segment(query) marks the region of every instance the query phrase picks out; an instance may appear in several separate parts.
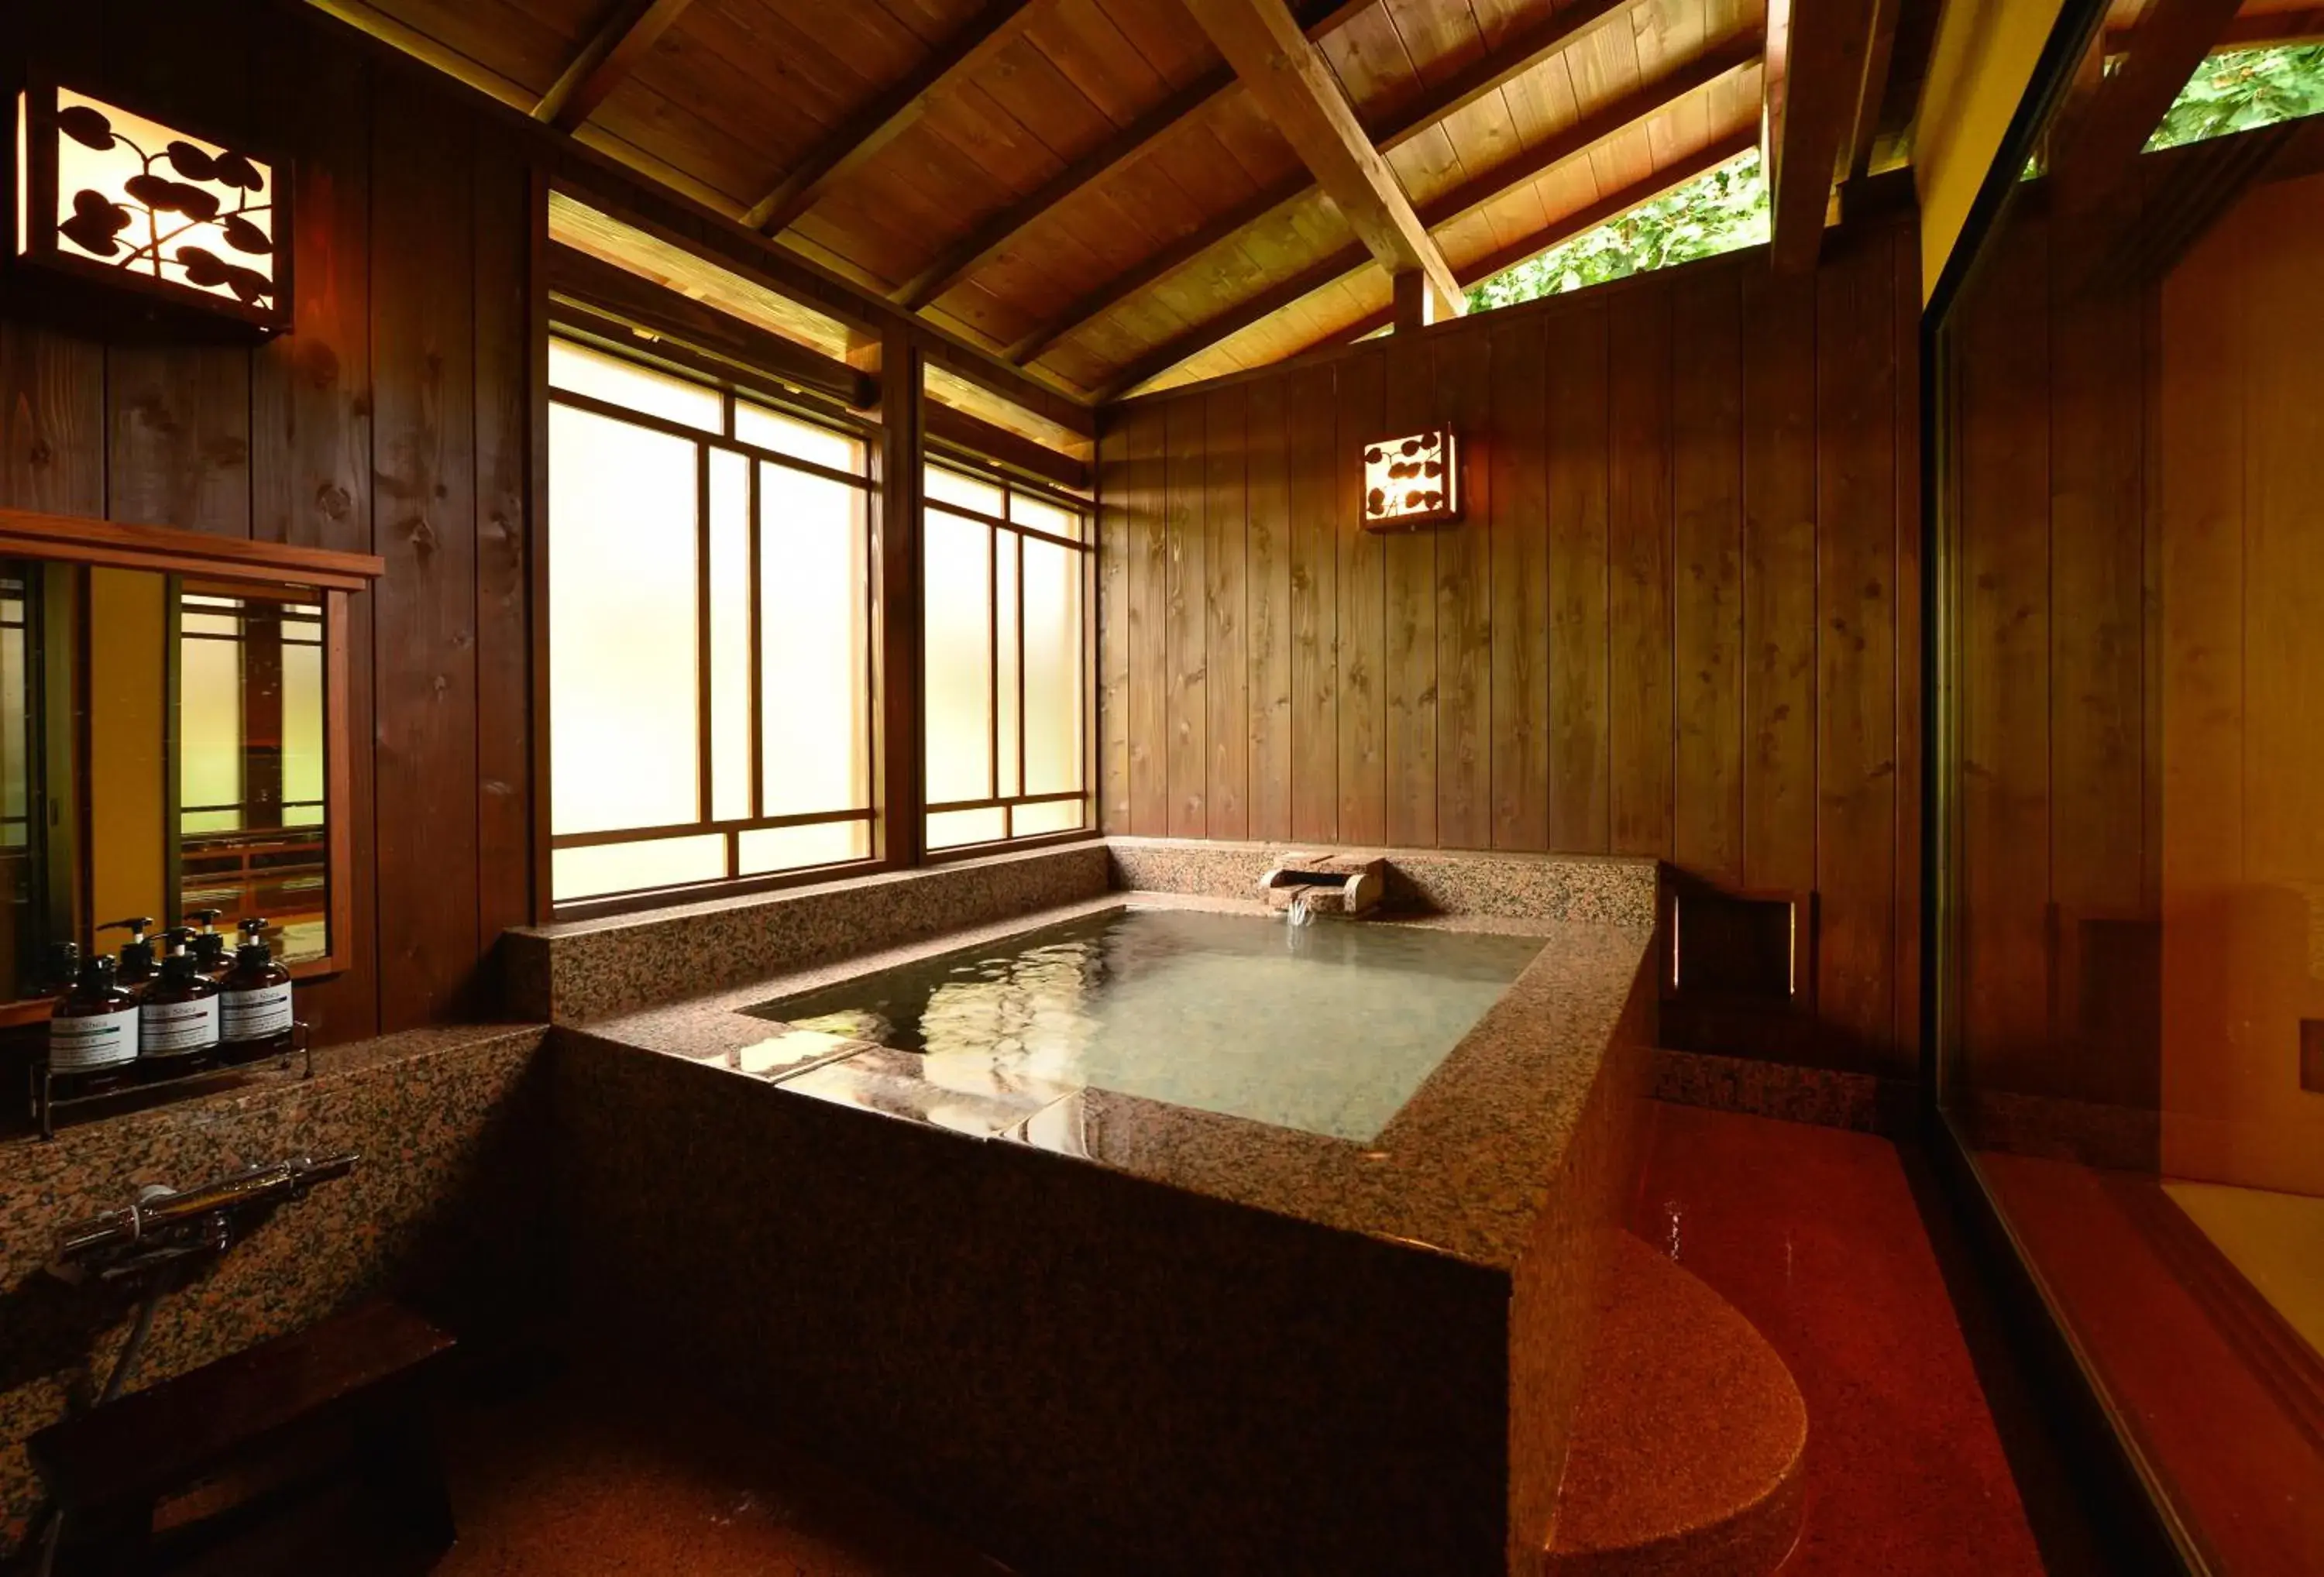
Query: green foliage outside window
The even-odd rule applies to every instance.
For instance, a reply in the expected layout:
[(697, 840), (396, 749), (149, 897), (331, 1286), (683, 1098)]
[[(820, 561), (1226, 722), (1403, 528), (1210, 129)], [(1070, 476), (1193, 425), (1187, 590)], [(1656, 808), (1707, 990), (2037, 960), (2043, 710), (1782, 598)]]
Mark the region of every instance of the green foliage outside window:
[(1466, 296), (1471, 310), (1491, 309), (1767, 242), (1770, 231), (1768, 190), (1757, 149), (1472, 288)]
[(2225, 51), (2210, 57), (2199, 68), (2146, 144), (2150, 152), (2324, 112), (2324, 44), (2303, 44)]

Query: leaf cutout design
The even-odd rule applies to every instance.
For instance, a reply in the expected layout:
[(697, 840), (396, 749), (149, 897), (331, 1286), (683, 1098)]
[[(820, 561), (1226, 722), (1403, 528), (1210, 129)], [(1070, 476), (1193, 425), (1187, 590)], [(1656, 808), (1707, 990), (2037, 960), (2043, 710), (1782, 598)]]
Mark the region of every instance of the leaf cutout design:
[(256, 305), (270, 295), (272, 282), (265, 276), (244, 265), (226, 264), (226, 283), (244, 304)]
[(89, 106), (72, 106), (59, 110), (55, 120), (59, 130), (86, 146), (100, 152), (108, 151), (115, 146), (115, 138), (107, 116)]
[(190, 180), (206, 180), (215, 178), (216, 166), (212, 156), (195, 145), (181, 140), (174, 140), (166, 146), (164, 152), (169, 161), (180, 174)]
[(213, 172), (211, 178), (229, 187), (250, 192), (258, 192), (264, 189), (264, 176), (248, 158), (239, 152), (228, 151), (217, 156), (213, 162)]
[(270, 236), (251, 221), (238, 214), (229, 214), (225, 217), (222, 226), (225, 240), (238, 252), (253, 254), (271, 254), (274, 248)]
[(115, 236), (133, 221), (128, 212), (93, 189), (85, 189), (74, 194), (74, 216), (60, 224), (60, 232), (83, 248), (97, 255), (111, 258), (119, 249)]
[(198, 187), (169, 180), (148, 172), (132, 178), (124, 184), (127, 193), (157, 212), (176, 212), (202, 222), (216, 217), (221, 206), (216, 195)]
[(176, 253), (176, 260), (183, 268), (189, 282), (203, 288), (212, 288), (228, 282), (229, 266), (215, 254), (205, 248), (189, 244), (180, 246)]

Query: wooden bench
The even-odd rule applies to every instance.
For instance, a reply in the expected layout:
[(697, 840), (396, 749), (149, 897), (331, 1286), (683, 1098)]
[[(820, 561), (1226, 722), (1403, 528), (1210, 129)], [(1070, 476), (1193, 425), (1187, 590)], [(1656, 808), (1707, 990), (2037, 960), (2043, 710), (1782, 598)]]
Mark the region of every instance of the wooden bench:
[(453, 1338), (397, 1305), (382, 1300), (163, 1381), (42, 1430), (27, 1442), (32, 1462), (66, 1519), (59, 1575), (143, 1572), (150, 1561), (155, 1508), (164, 1499), (263, 1454), (338, 1432), (354, 1439), (354, 1462), (366, 1495), (431, 1551), (449, 1546), (454, 1524), (426, 1407), (432, 1374), (454, 1347)]

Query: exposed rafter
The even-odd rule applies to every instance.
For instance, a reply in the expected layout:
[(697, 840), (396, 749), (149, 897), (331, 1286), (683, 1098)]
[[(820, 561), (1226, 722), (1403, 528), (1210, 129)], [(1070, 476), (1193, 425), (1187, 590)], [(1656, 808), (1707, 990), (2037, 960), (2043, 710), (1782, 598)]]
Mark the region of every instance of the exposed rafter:
[[(1268, 316), (1367, 266), (1365, 249), (1351, 245), (1154, 348), (1121, 369), (1096, 396), (1100, 402), (1117, 398)], [(1465, 290), (1739, 156), (1757, 144), (1756, 129), (1717, 141), (1631, 185), (1570, 214), (1517, 244), (1462, 266), (1457, 272), (1458, 283)], [(1529, 178), (1538, 171), (1509, 177), (1493, 192), (1484, 189), (1499, 178), (1497, 172), (1468, 184), (1430, 207), (1429, 213), (1445, 216), (1432, 222), (1443, 223)], [(1331, 343), (1370, 333), (1392, 322), (1392, 308), (1331, 335)], [(1567, 157), (1587, 152), (1587, 144)]]
[[(1789, 19), (1779, 69), (1771, 69), (1766, 86), (1771, 189), (1773, 263), (1778, 272), (1804, 272), (1816, 262), (1834, 188), (1853, 164), (1878, 0), (1789, 0)], [(1782, 20), (1771, 18), (1771, 51)]]
[(770, 235), (780, 233), (810, 209), (834, 185), (876, 155), (920, 118), (939, 93), (974, 71), (1018, 36), (1039, 0), (988, 0), (982, 12), (903, 81), (867, 104), (798, 163), (783, 181), (743, 215), (743, 223)]
[[(996, 213), (935, 259), (890, 297), (908, 309), (918, 311), (966, 280), (1000, 255), (1019, 235), (1054, 209), (1136, 161), (1180, 123), (1204, 115), (1216, 102), (1237, 90), (1238, 80), (1231, 68), (1222, 66), (1193, 80), (1068, 166), (1030, 195)], [(1322, 40), (1373, 4), (1375, 0), (1314, 0), (1300, 9), (1303, 32), (1311, 42)], [(1593, 7), (1605, 0), (1589, 0)]]
[(534, 108), (533, 117), (568, 133), (579, 127), (632, 72), (666, 31), (687, 7), (692, 0), (617, 0), (612, 11)]
[(1391, 273), (1418, 272), (1426, 278), (1443, 312), (1457, 314), (1463, 309), (1451, 270), (1416, 213), (1401, 183), (1363, 127), (1341, 83), (1315, 46), (1306, 39), (1283, 0), (1184, 0), (1186, 8), (1240, 77), (1262, 112), (1292, 146), (1364, 244)]
[(2126, 55), (2118, 68), (2107, 75), (2051, 152), (2053, 200), (2063, 213), (2084, 214), (2102, 205), (2126, 180), (2144, 143), (2195, 70), (2235, 18), (2240, 0), (2152, 0), (2129, 38)]
[[(1462, 107), (1530, 70), (1622, 12), (1631, 0), (1586, 0), (1536, 27), (1521, 39), (1446, 79), (1370, 129), (1374, 144), (1385, 152), (1405, 144)], [(1314, 181), (1296, 176), (1219, 215), (1076, 300), (1008, 348), (1006, 359), (1021, 365), (1080, 332), (1148, 285), (1180, 268), (1218, 243), (1315, 189)]]

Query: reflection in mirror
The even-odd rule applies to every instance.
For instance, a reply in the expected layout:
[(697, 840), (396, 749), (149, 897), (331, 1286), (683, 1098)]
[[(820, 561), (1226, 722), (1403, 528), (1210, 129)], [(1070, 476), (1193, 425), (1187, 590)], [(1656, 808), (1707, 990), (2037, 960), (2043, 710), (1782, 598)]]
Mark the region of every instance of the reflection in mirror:
[(170, 575), (141, 568), (0, 560), (0, 1003), (46, 993), (48, 944), (68, 940), (108, 951), (121, 935), (110, 923), (143, 916), (157, 936), (195, 911), (215, 910), (228, 935), (244, 918), (263, 918), (275, 959), (290, 967), (330, 957), (326, 634), (324, 600), (314, 588)]

